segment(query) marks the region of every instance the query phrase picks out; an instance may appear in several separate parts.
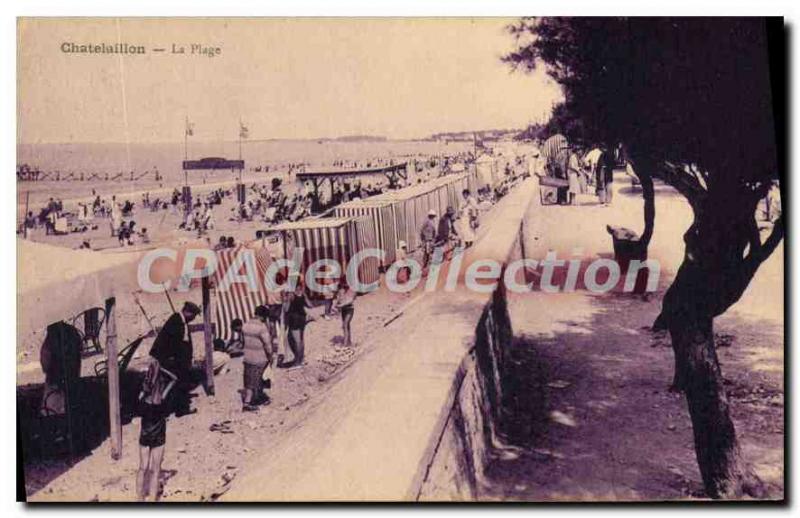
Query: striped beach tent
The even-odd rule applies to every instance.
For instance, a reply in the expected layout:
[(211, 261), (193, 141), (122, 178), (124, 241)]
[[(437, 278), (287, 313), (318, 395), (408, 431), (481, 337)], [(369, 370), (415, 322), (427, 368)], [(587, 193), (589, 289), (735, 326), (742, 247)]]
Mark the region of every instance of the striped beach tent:
[[(373, 219), (367, 216), (351, 218), (352, 223), (355, 229), (355, 238), (356, 244), (354, 248), (357, 251), (375, 249), (379, 249), (378, 238), (378, 232)], [(380, 259), (373, 257), (369, 257), (360, 262), (359, 269), (359, 279), (364, 283), (372, 283), (380, 280), (381, 266)], [(396, 250), (393, 247), (391, 254), (394, 258)]]
[(380, 196), (394, 205), (395, 217), (398, 239), (406, 242), (409, 251), (415, 250), (418, 245), (418, 232), (422, 222), (421, 218), (425, 216), (430, 209), (440, 213), (439, 207), (435, 197), (428, 196), (432, 188), (421, 189), (416, 186), (412, 188), (403, 189), (389, 193)]
[[(271, 261), (269, 251), (265, 248), (253, 248), (243, 245), (233, 248), (216, 251), (217, 267), (213, 277), (213, 286), (215, 287), (216, 299), (215, 311), (216, 337), (226, 341), (231, 338), (231, 322), (237, 318), (246, 321), (254, 316), (256, 306), (267, 304), (267, 294), (264, 280), (266, 271)], [(242, 281), (230, 283), (227, 289), (223, 289), (222, 283), (224, 278), (238, 261), (238, 268), (233, 274), (246, 275), (253, 275), (257, 283), (254, 291), (247, 283)], [(243, 251), (249, 251), (253, 253), (255, 258), (254, 264), (244, 260)], [(257, 270), (251, 274), (247, 269), (254, 265)]]
[[(335, 217), (333, 218), (312, 218), (277, 225), (271, 228), (283, 233), (287, 248), (287, 254), (291, 259), (295, 247), (303, 248), (301, 271), (305, 272), (312, 263), (324, 259), (331, 259), (337, 262), (344, 273), (349, 265), (351, 258), (360, 251), (369, 248), (377, 248), (377, 241), (373, 223), (369, 217)], [(360, 283), (370, 283), (380, 280), (380, 266), (378, 258), (370, 257), (360, 261), (358, 272)]]
[(553, 163), (558, 159), (562, 150), (568, 148), (568, 143), (567, 138), (560, 134), (556, 134), (548, 138), (544, 143), (542, 147), (541, 152), (544, 157), (546, 165), (551, 168)]
[(439, 217), (445, 212), (448, 206), (452, 206), (456, 211), (460, 206), (462, 198), (460, 185), (464, 185), (462, 180), (475, 174), (459, 173), (436, 178), (428, 182), (389, 192), (370, 198), (369, 202), (389, 202), (394, 206), (395, 224), (398, 241), (406, 241), (409, 251), (415, 250), (419, 245), (419, 230), (426, 219), (429, 211), (434, 210)]
[(371, 219), (374, 229), (377, 248), (384, 250), (386, 255), (382, 266), (387, 266), (395, 262), (398, 242), (394, 205), (388, 201), (380, 201), (374, 202), (368, 199), (363, 201), (352, 201), (337, 206), (334, 210), (333, 217), (365, 217)]
[(465, 184), (465, 188), (469, 189), (474, 196), (476, 194), (479, 187), (478, 182), (477, 172), (477, 168), (472, 164), (468, 169), (467, 173), (463, 176)]

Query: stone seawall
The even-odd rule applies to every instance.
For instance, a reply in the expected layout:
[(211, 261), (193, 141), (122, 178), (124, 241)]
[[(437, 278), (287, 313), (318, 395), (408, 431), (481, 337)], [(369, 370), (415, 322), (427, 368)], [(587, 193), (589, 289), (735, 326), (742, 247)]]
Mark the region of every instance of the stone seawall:
[[(513, 337), (512, 327), (507, 305), (506, 291), (502, 284), (488, 297), (474, 332), (473, 344), (454, 376), (452, 403), (425, 470), (425, 474), (414, 497), (418, 500), (433, 501), (471, 500), (475, 498), (484, 479), (484, 470), (488, 465), (492, 448), (496, 444), (503, 398), (503, 384), (504, 360)], [(503, 265), (526, 256), (522, 230), (526, 216), (531, 207), (533, 189), (526, 193), (494, 223), (500, 231), (485, 237), (472, 255), (476, 257), (491, 257), (497, 260), (501, 255)]]

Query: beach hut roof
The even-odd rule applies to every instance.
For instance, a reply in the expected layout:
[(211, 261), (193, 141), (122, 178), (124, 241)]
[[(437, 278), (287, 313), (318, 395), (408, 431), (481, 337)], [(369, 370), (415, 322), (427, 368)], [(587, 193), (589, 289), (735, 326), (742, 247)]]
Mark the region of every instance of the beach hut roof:
[(456, 181), (464, 177), (464, 174), (453, 174), (436, 178), (427, 182), (406, 187), (402, 189), (391, 191), (369, 198), (370, 201), (392, 201), (405, 200), (434, 190), (442, 186)]
[(389, 204), (391, 200), (381, 199), (375, 199), (375, 197), (371, 197), (366, 199), (361, 199), (350, 201), (340, 204), (335, 207), (340, 208), (357, 208), (355, 207), (364, 208), (381, 207)]
[(332, 218), (310, 218), (294, 222), (290, 222), (284, 223), (270, 227), (270, 230), (277, 230), (281, 231), (305, 229), (310, 228), (324, 228), (337, 227), (342, 225), (353, 219), (349, 217), (336, 217)]
[(389, 173), (405, 169), (407, 166), (407, 162), (390, 165), (385, 165), (367, 168), (341, 169), (341, 168), (321, 170), (307, 170), (296, 173), (296, 178), (301, 181), (320, 178), (347, 178), (362, 175), (372, 175)]
[(137, 276), (138, 260), (143, 252), (109, 254), (88, 250), (74, 250), (17, 239), (17, 300), (18, 330), (21, 334), (45, 328), (49, 324), (71, 317), (91, 307), (101, 306), (105, 300), (124, 290), (132, 291), (138, 289)]

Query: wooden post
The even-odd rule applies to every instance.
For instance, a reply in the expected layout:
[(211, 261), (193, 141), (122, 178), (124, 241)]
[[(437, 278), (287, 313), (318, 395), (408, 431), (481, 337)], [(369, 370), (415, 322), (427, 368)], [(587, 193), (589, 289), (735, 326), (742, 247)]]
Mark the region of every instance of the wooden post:
[[(527, 259), (527, 256), (525, 246), (525, 219), (526, 215), (523, 215), (523, 218), (519, 226), (518, 237), (520, 244), (520, 251), (522, 260)], [(526, 283), (531, 283), (530, 275), (527, 265), (523, 269), (523, 278)]]
[(215, 395), (213, 364), (213, 337), (211, 324), (212, 306), (210, 291), (209, 273), (206, 271), (202, 279), (202, 298), (203, 320), (203, 325), (205, 352), (205, 374), (206, 382), (205, 387), (207, 395)]
[(106, 325), (106, 353), (108, 384), (109, 416), (111, 447), (111, 458), (118, 461), (122, 455), (122, 431), (120, 407), (120, 387), (119, 370), (117, 362), (118, 349), (117, 344), (116, 318), (115, 307), (115, 298), (111, 297), (105, 301)]

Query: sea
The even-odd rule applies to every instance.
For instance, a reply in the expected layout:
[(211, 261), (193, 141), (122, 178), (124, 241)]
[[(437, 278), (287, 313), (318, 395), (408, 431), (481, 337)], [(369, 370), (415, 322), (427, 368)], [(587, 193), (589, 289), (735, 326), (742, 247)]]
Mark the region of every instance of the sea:
[[(242, 158), (245, 162), (245, 181), (266, 180), (265, 169), (269, 165), (271, 174), (287, 174), (291, 165), (304, 164), (309, 168), (331, 167), (336, 162), (343, 162), (346, 167), (363, 167), (411, 159), (424, 160), (432, 157), (455, 156), (472, 150), (473, 143), (411, 140), (250, 140), (220, 142), (197, 142), (189, 138), (187, 142), (149, 143), (47, 143), (17, 144), (17, 165), (25, 164), (46, 173), (58, 171), (62, 180), (30, 181), (17, 181), (18, 208), (41, 205), (49, 197), (55, 196), (66, 201), (82, 199), (93, 194), (132, 193), (153, 189), (170, 189), (184, 183), (182, 161), (186, 158), (193, 160), (207, 157)], [(187, 179), (189, 184), (209, 184), (234, 180), (239, 173), (228, 171), (192, 171)], [(131, 181), (131, 171), (135, 177), (150, 171), (139, 181)], [(153, 173), (156, 169), (163, 179), (155, 183)], [(78, 180), (82, 176), (87, 179), (94, 174), (101, 176), (92, 180)], [(121, 173), (121, 177), (116, 180), (105, 180), (106, 173), (111, 179)], [(73, 179), (64, 180), (71, 174)]]
[[(183, 142), (159, 143), (62, 143), (18, 144), (17, 149), (17, 163), (36, 167), (46, 172), (59, 170), (63, 176), (72, 172), (76, 173), (93, 174), (143, 172), (156, 168), (167, 178), (174, 176), (182, 178), (181, 164), (185, 157), (196, 159), (204, 157), (224, 157), (230, 159), (240, 159), (240, 142), (194, 142), (190, 139), (186, 147)], [(337, 161), (360, 162), (383, 159), (452, 155), (472, 149), (472, 143), (404, 140), (365, 141), (309, 140), (268, 140), (250, 141), (246, 140), (241, 143), (241, 157), (245, 162), (246, 169), (268, 165), (273, 167), (306, 162), (311, 167), (323, 167)]]

